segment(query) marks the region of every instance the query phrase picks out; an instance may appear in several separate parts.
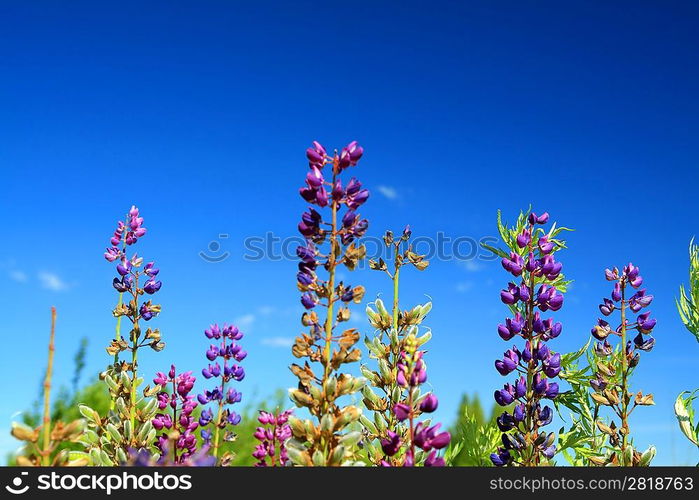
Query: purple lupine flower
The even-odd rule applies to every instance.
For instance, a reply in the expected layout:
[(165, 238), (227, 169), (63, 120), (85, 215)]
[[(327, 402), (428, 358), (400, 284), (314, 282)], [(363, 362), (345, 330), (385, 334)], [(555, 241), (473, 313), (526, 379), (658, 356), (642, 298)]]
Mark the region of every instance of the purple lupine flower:
[(638, 291), (629, 299), (628, 304), (630, 309), (635, 313), (639, 312), (642, 308), (647, 307), (651, 303), (653, 299), (653, 295), (646, 295), (646, 291), (647, 290), (643, 289)]
[(145, 292), (149, 294), (153, 294), (160, 290), (162, 283), (161, 281), (155, 281), (157, 280), (151, 278), (150, 280), (149, 280), (145, 283), (143, 288)]
[(491, 460), (495, 466), (503, 466), (507, 465), (511, 462), (512, 458), (508, 450), (504, 448), (498, 448), (497, 452), (490, 455)]
[(122, 293), (126, 292), (130, 290), (132, 285), (132, 280), (130, 276), (126, 276), (121, 278), (122, 279), (116, 278), (113, 279), (113, 286), (118, 292)]
[(514, 283), (510, 282), (507, 289), (503, 289), (500, 294), (501, 300), (504, 303), (508, 305), (512, 305), (519, 301), (520, 297), (520, 288)]
[(439, 432), (440, 424), (429, 427), (420, 421), (415, 429), (415, 438), (414, 436), (415, 445), (424, 450), (425, 451), (429, 451), (433, 449), (441, 449), (447, 446), (450, 441), (450, 433), (447, 431)]
[(393, 408), (393, 412), (396, 417), (399, 421), (404, 421), (408, 419), (410, 414), (410, 408), (407, 404), (401, 403), (396, 403)]
[[(175, 465), (184, 463), (197, 451), (197, 440), (194, 432), (199, 426), (199, 422), (191, 415), (198, 404), (191, 393), (195, 380), (190, 371), (178, 375), (173, 364), (167, 375), (159, 371), (153, 380), (155, 384), (164, 387), (170, 385), (173, 390), (169, 393), (164, 390), (157, 394), (158, 405), (161, 412), (156, 414), (152, 421), (153, 427), (158, 431), (164, 431), (157, 438), (155, 444), (161, 454), (172, 453), (172, 461)], [(173, 443), (169, 443), (171, 431), (176, 431), (180, 434)], [(163, 413), (168, 407), (172, 410), (172, 414)]]
[(151, 319), (159, 314), (161, 310), (161, 306), (153, 304), (150, 300), (143, 303), (140, 308), (139, 311), (141, 318), (147, 321), (151, 320)]
[(538, 216), (534, 213), (533, 212), (529, 215), (528, 219), (530, 226), (534, 226), (536, 224), (542, 225), (547, 223), (549, 218), (549, 216), (548, 212), (544, 212), (542, 215)]
[(388, 429), (387, 433), (387, 437), (380, 442), (382, 450), (386, 456), (392, 457), (398, 452), (402, 445), (402, 441), (399, 434)]
[(600, 311), (603, 315), (608, 316), (614, 311), (616, 307), (612, 300), (608, 299), (609, 298), (604, 298), (602, 303), (599, 307)]
[(316, 141), (313, 142), (313, 147), (306, 150), (306, 155), (309, 161), (309, 166), (318, 168), (322, 169), (325, 163), (326, 151), (322, 145)]
[(305, 309), (311, 309), (315, 307), (317, 303), (317, 301), (313, 293), (307, 292), (308, 293), (304, 293), (301, 297), (301, 302)]
[(524, 265), (524, 261), (521, 256), (520, 256), (514, 252), (511, 252), (509, 257), (503, 258), (501, 261), (502, 267), (516, 277), (520, 276), (523, 270)]
[(504, 353), (503, 359), (495, 361), (495, 366), (498, 371), (501, 375), (506, 375), (517, 369), (520, 359), (519, 354), (511, 349)]
[[(236, 326), (224, 324), (222, 328), (217, 324), (213, 324), (203, 332), (207, 339), (219, 341), (215, 344), (211, 344), (206, 351), (206, 357), (211, 363), (201, 371), (206, 380), (217, 379), (216, 386), (210, 390), (205, 390), (197, 396), (197, 401), (203, 405), (214, 404), (217, 408), (215, 412), (209, 408), (203, 409), (199, 421), (202, 428), (201, 436), (207, 446), (211, 446), (211, 451), (217, 462), (221, 460), (219, 453), (222, 439), (226, 440), (230, 434), (225, 428), (238, 425), (241, 420), (241, 416), (227, 407), (242, 401), (242, 394), (229, 384), (233, 381), (242, 381), (245, 376), (245, 371), (239, 363), (248, 355), (237, 342), (243, 338), (243, 334)], [(213, 430), (208, 430), (209, 426), (213, 426)], [(222, 367), (218, 360), (222, 360)]]
[(507, 406), (511, 404), (515, 399), (513, 390), (511, 384), (506, 384), (506, 386), (502, 389), (495, 391), (494, 395), (495, 399), (498, 405), (503, 406)]
[(547, 236), (544, 236), (540, 237), (537, 244), (539, 249), (541, 253), (545, 255), (550, 254), (553, 249), (555, 248), (553, 243), (549, 242)]
[(358, 145), (357, 141), (353, 141), (343, 148), (340, 154), (338, 164), (338, 168), (341, 170), (346, 168), (350, 166), (355, 166), (363, 154), (363, 148)]
[[(525, 344), (521, 350), (515, 345), (505, 352), (502, 358), (495, 361), (495, 368), (503, 377), (518, 372), (518, 377), (514, 384), (507, 383), (493, 394), (497, 404), (504, 407), (514, 405), (512, 413), (503, 412), (497, 420), (498, 427), (503, 433), (502, 437), (503, 447), (491, 455), (491, 460), (496, 467), (517, 463), (524, 465), (537, 465), (546, 461), (555, 450), (552, 446), (553, 434), (547, 434), (540, 429), (552, 420), (551, 408), (542, 404), (547, 399), (555, 399), (559, 392), (558, 383), (551, 381), (561, 372), (561, 355), (552, 351), (547, 342), (559, 336), (563, 326), (550, 317), (543, 317), (542, 313), (559, 311), (562, 307), (564, 300), (559, 286), (563, 264), (555, 259), (555, 253), (565, 246), (556, 239), (556, 231), (547, 232), (539, 226), (546, 224), (550, 218), (547, 212), (540, 215), (531, 212), (513, 233), (517, 236), (510, 239), (510, 247), (503, 253), (509, 255), (502, 259), (503, 268), (519, 280), (511, 282), (500, 293), (501, 301), (509, 307), (515, 314), (497, 327), (498, 335), (505, 341), (521, 336)], [(531, 386), (527, 387), (527, 380), (531, 380)]]
[[(516, 241), (519, 248), (527, 248), (531, 241), (531, 232), (529, 229), (525, 228), (517, 237)], [(515, 255), (519, 255), (513, 253)]]
[(641, 333), (646, 334), (650, 333), (656, 325), (656, 320), (651, 318), (650, 317), (650, 312), (646, 312), (638, 316), (637, 320), (637, 324)]
[(262, 427), (258, 427), (255, 431), (253, 435), (261, 443), (255, 447), (252, 456), (258, 460), (255, 467), (276, 466), (284, 466), (289, 465), (289, 461), (285, 443), (292, 435), (291, 429), (287, 422), (289, 418), (293, 413), (293, 410), (286, 410), (277, 414), (261, 411), (258, 420)]
[(437, 410), (438, 404), (438, 399), (433, 393), (429, 393), (422, 401), (419, 406), (420, 411), (426, 413), (431, 413)]

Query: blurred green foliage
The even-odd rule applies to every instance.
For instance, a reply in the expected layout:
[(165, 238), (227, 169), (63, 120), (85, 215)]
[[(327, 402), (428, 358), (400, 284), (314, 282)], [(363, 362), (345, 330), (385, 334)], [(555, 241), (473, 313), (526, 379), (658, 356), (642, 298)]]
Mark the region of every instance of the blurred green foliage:
[(451, 429), (452, 443), (461, 447), (450, 459), (450, 465), (457, 466), (492, 466), (489, 456), (497, 449), (501, 442), (501, 434), (495, 422), (496, 418), (507, 408), (501, 408), (494, 404), (487, 416), (477, 395), (472, 396), (464, 395), (458, 409), (456, 422)]

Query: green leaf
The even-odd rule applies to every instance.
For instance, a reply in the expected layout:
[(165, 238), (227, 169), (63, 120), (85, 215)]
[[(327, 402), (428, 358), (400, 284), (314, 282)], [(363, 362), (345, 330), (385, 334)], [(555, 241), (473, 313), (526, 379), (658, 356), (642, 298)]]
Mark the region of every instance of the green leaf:
[(682, 432), (693, 444), (699, 446), (699, 434), (694, 429), (692, 402), (696, 397), (697, 390), (692, 393), (685, 391), (677, 397), (674, 408), (675, 414)]

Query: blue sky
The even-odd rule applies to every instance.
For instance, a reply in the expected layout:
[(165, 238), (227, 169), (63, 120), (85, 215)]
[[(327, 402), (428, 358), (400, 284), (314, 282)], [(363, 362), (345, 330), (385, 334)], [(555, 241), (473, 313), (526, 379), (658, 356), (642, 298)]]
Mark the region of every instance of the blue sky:
[[(673, 307), (678, 285), (687, 279), (687, 241), (698, 232), (697, 201), (697, 6), (687, 2), (542, 2), (363, 2), (316, 4), (301, 2), (178, 2), (124, 3), (111, 7), (85, 2), (6, 3), (0, 25), (0, 155), (4, 236), (0, 254), (0, 285), (3, 396), (0, 406), (0, 425), (8, 429), (13, 414), (28, 407), (36, 395), (44, 362), (51, 304), (59, 308), (56, 379), (68, 384), (73, 353), (84, 335), (91, 339), (87, 374), (97, 373), (108, 360), (103, 350), (113, 333), (113, 271), (101, 256), (117, 219), (134, 203), (140, 207), (149, 233), (138, 245), (139, 252), (161, 266), (163, 314), (157, 320), (168, 346), (164, 352), (144, 354), (142, 367), (148, 374), (174, 363), (197, 372), (205, 362), (203, 329), (211, 322), (236, 322), (246, 333), (248, 376), (241, 388), (248, 399), (294, 384), (288, 341), (301, 330), (294, 261), (245, 261), (243, 240), (270, 232), (281, 237), (293, 236), (304, 202), (296, 195), (306, 172), (304, 150), (314, 138), (333, 148), (357, 139), (367, 154), (353, 173), (374, 193), (363, 209), (373, 236), (410, 223), (415, 235), (481, 238), (494, 235), (497, 208), (510, 220), (530, 204), (575, 230), (568, 238), (570, 249), (559, 254), (573, 287), (557, 317), (565, 326), (555, 348), (569, 352), (587, 341), (601, 297), (609, 293), (603, 268), (632, 261), (642, 269), (658, 321), (656, 349), (642, 359), (633, 387), (654, 393), (657, 405), (634, 414), (632, 423), (639, 446), (658, 445), (657, 464), (695, 464), (698, 456), (677, 429), (671, 406), (678, 392), (699, 386), (695, 365), (699, 346), (682, 326)], [(508, 346), (497, 337), (496, 326), (507, 313), (497, 297), (508, 276), (496, 261), (437, 259), (426, 273), (405, 273), (404, 305), (433, 298), (430, 382), (441, 399), (439, 418), (450, 423), (462, 392), (478, 392), (485, 401), (503, 381), (491, 364)], [(387, 281), (367, 270), (352, 274), (352, 283), (366, 285), (369, 299), (390, 292)], [(207, 263), (199, 255), (221, 233), (220, 250), (231, 254), (219, 264)], [(0, 453), (13, 448), (14, 440), (2, 433)], [(369, 334), (367, 323), (355, 323)]]

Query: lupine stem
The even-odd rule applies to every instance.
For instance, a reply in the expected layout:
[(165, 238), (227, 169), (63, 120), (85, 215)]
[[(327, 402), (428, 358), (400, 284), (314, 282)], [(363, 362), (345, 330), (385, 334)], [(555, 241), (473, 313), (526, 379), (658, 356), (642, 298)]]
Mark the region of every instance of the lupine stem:
[[(220, 444), (220, 425), (221, 419), (223, 412), (223, 400), (219, 400), (218, 404), (218, 408), (216, 420), (216, 428), (214, 431), (213, 442), (212, 446), (213, 450), (212, 454), (216, 459), (217, 466), (219, 458), (218, 456)], [(222, 382), (221, 388), (223, 389), (225, 382)]]
[[(133, 335), (131, 371), (132, 369), (132, 378), (130, 392), (130, 400), (131, 402), (129, 411), (131, 427), (135, 430), (136, 416), (137, 384), (136, 385), (137, 375), (137, 365), (139, 332), (138, 317), (139, 319), (138, 298), (138, 274), (136, 274), (134, 279), (133, 292), (134, 309), (133, 330), (135, 332)], [(133, 433), (134, 439), (135, 439), (136, 432)]]
[[(324, 388), (327, 379), (330, 375), (331, 369), (332, 337), (334, 318), (334, 297), (335, 279), (336, 253), (335, 249), (338, 244), (337, 239), (338, 234), (337, 229), (337, 219), (338, 203), (334, 198), (331, 207), (332, 217), (330, 241), (330, 253), (328, 259), (328, 271), (329, 275), (328, 282), (328, 298), (327, 315), (324, 327), (325, 331), (324, 362), (325, 361), (323, 380), (322, 381)], [(334, 185), (336, 180), (336, 175), (334, 172), (333, 175), (332, 185)], [(333, 173), (336, 168), (333, 164)]]
[[(121, 320), (122, 316), (120, 315), (116, 318), (115, 337), (117, 341), (121, 340)], [(117, 306), (117, 310), (121, 309), (123, 302), (123, 297), (124, 293), (120, 292)], [(125, 255), (127, 245), (124, 237), (122, 245), (122, 251)], [(117, 352), (114, 356), (114, 364), (116, 365), (119, 360), (119, 356)], [(114, 405), (114, 400), (112, 400), (110, 404), (110, 409), (113, 409)], [(126, 219), (128, 222), (128, 213)]]
[(131, 404), (130, 407), (130, 420), (132, 429), (135, 429), (136, 409), (136, 400), (137, 396), (136, 389), (136, 383), (137, 373), (136, 369), (137, 359), (137, 349), (135, 346), (132, 352), (132, 365), (133, 369), (132, 376), (132, 381), (130, 395)]
[(410, 451), (413, 464), (414, 465), (416, 460), (415, 453), (415, 436), (414, 413), (414, 409), (413, 388), (409, 386), (409, 398), (408, 405), (410, 409), (409, 412), (410, 439)]
[[(116, 340), (121, 340), (121, 315), (119, 315), (116, 321), (115, 336)], [(120, 292), (117, 307), (117, 309), (121, 309), (123, 302), (123, 292)], [(118, 357), (118, 352), (114, 357), (114, 363), (117, 364), (119, 360)]]
[[(173, 453), (173, 463), (177, 465), (177, 448), (176, 441), (172, 443)], [(173, 412), (173, 428), (176, 428), (177, 424), (177, 404), (172, 408)], [(177, 386), (176, 377), (173, 377), (172, 383), (173, 389), (173, 395), (177, 395)]]
[[(216, 427), (214, 431), (213, 442), (212, 446), (213, 450), (213, 455), (216, 460), (216, 465), (218, 465), (219, 459), (218, 455), (219, 451), (220, 443), (221, 420), (223, 413), (224, 401), (223, 397), (225, 388), (225, 377), (221, 377), (221, 398), (218, 402), (218, 408), (216, 420)], [(226, 338), (224, 335), (223, 340), (223, 347), (225, 350), (226, 342)], [(224, 360), (224, 374), (227, 364), (227, 360)]]
[[(117, 317), (116, 324), (116, 333), (115, 337), (118, 342), (121, 338), (121, 315)], [(123, 302), (123, 292), (119, 293), (119, 298), (117, 306), (117, 309), (121, 309)], [(114, 410), (115, 406), (115, 399), (112, 398), (110, 401), (110, 410)], [(119, 361), (119, 356), (117, 352), (114, 356), (114, 365), (116, 366)]]
[[(396, 257), (396, 262), (394, 272), (392, 277), (393, 281), (393, 293), (392, 328), (395, 336), (398, 337), (399, 296), (399, 282), (400, 266)], [(390, 369), (394, 369), (400, 357), (400, 348), (396, 349), (392, 348), (393, 363)], [(389, 429), (394, 431), (397, 423), (396, 421), (396, 417), (393, 411), (389, 411)], [(390, 392), (387, 396), (391, 402), (391, 408), (400, 401), (394, 401), (393, 398), (395, 383), (394, 381), (389, 388)], [(390, 338), (389, 342), (392, 346), (393, 342)], [(396, 252), (398, 252), (398, 247), (396, 247)]]
[(396, 262), (395, 270), (393, 276), (393, 296), (392, 325), (393, 330), (397, 335), (398, 329), (399, 303), (399, 280), (400, 266)]
[(621, 282), (621, 328), (622, 332), (621, 341), (622, 369), (622, 409), (621, 413), (622, 425), (622, 455), (627, 446), (628, 434), (629, 429), (628, 424), (628, 400), (627, 375), (628, 367), (626, 341), (627, 328), (626, 321), (625, 281)]
[(42, 465), (46, 466), (50, 465), (50, 436), (51, 430), (50, 425), (51, 421), (50, 416), (50, 396), (54, 354), (55, 350), (55, 337), (56, 307), (51, 307), (51, 324), (50, 337), (48, 351), (48, 361), (44, 384), (43, 383), (44, 393), (43, 424), (42, 430), (43, 432), (42, 454)]
[[(534, 424), (533, 417), (533, 403), (534, 399), (533, 386), (533, 378), (536, 367), (536, 363), (532, 355), (527, 365), (527, 400), (526, 405), (527, 409), (525, 423), (526, 421), (526, 434), (532, 433)], [(528, 284), (529, 290), (529, 299), (526, 304), (525, 308), (527, 320), (527, 339), (530, 343), (531, 353), (535, 352), (533, 343), (534, 339), (533, 325), (535, 304), (534, 285), (534, 274), (530, 272), (529, 276), (530, 279)], [(531, 452), (524, 465), (530, 467), (535, 459), (536, 450), (532, 445)], [(528, 253), (532, 251), (533, 239), (527, 246)], [(529, 229), (532, 233), (534, 230), (534, 225), (530, 224)]]

